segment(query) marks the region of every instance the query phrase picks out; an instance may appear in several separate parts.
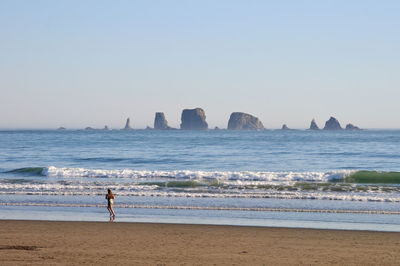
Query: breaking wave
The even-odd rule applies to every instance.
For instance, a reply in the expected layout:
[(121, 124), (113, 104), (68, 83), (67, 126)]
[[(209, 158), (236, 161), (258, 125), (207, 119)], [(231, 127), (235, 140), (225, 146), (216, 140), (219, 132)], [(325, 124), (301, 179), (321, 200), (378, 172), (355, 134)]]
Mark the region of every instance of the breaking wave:
[(308, 172), (279, 172), (257, 171), (197, 171), (185, 170), (163, 171), (136, 170), (128, 169), (114, 169), (110, 170), (100, 169), (74, 168), (61, 168), (51, 166), (47, 167), (27, 167), (10, 170), (5, 173), (23, 175), (57, 177), (62, 178), (120, 178), (144, 180), (147, 179), (169, 179), (178, 181), (183, 180), (203, 181), (211, 180), (245, 182), (267, 182), (272, 183), (277, 182), (281, 183), (300, 182), (336, 182), (366, 184), (400, 184), (400, 172), (376, 171), (348, 170), (336, 170), (321, 172), (312, 171)]
[(41, 174), (50, 177), (64, 177), (107, 178), (118, 178), (141, 179), (161, 178), (165, 179), (184, 180), (212, 180), (245, 182), (248, 181), (280, 182), (329, 182), (337, 180), (342, 180), (347, 176), (355, 172), (352, 170), (344, 170), (321, 172), (273, 172), (239, 171), (193, 171), (187, 170), (165, 171), (157, 171), (135, 170), (126, 169), (116, 170), (91, 169), (81, 168), (59, 168), (51, 166), (42, 170)]
[(193, 171), (187, 170), (165, 171), (154, 171), (123, 169), (106, 170), (102, 169), (72, 168), (51, 167), (29, 167), (15, 169), (7, 172), (6, 178), (0, 178), (0, 194), (29, 195), (102, 195), (105, 189), (110, 188), (121, 196), (181, 197), (228, 198), (264, 198), (334, 200), (355, 201), (393, 202), (400, 202), (400, 172), (392, 172), (361, 171), (353, 170), (340, 170), (321, 172), (271, 172), (249, 171)]

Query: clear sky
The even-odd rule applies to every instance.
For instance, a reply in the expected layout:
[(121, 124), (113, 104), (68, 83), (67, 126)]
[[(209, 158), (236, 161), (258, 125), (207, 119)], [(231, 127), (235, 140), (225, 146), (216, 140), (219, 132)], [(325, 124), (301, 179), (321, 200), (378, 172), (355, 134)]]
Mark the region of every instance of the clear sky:
[(284, 123), (293, 128), (307, 128), (313, 117), (321, 127), (332, 114), (343, 124), (351, 122), (364, 128), (400, 128), (400, 1), (336, 0), (313, 1), (289, 0), (263, 1), (249, 0), (153, 1), (47, 0), (0, 0), (0, 128), (55, 128), (62, 126), (69, 128), (100, 127), (122, 128), (128, 116), (134, 128), (153, 126), (154, 112), (164, 111), (171, 126), (178, 127), (182, 109), (200, 107), (205, 110), (210, 127), (218, 126), (225, 128), (231, 112), (242, 111), (258, 116), (267, 128), (279, 128)]

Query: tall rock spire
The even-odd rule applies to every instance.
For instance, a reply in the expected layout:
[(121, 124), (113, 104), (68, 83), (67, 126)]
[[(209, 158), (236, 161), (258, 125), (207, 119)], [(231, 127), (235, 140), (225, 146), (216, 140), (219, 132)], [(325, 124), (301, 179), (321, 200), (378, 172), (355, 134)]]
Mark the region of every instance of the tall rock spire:
[(319, 130), (319, 128), (315, 121), (315, 119), (312, 119), (309, 130)]
[(127, 120), (125, 126), (123, 130), (131, 130), (132, 129), (130, 125), (130, 118), (127, 118)]
[(163, 112), (156, 112), (155, 116), (154, 125), (154, 129), (161, 130), (171, 129), (168, 125), (168, 123)]

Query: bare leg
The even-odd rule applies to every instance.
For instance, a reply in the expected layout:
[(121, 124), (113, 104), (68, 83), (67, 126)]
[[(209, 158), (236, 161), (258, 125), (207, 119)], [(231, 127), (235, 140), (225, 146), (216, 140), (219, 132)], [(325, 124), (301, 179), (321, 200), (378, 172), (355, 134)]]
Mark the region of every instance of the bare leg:
[(115, 219), (115, 213), (111, 205), (110, 208), (110, 215), (112, 215)]

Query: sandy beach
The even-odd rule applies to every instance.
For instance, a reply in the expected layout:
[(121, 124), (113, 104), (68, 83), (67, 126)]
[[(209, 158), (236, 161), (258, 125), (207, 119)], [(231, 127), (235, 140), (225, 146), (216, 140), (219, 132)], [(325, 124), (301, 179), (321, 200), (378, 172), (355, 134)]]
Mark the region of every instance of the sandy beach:
[(24, 221), (2, 220), (0, 224), (0, 265), (158, 265), (398, 265), (400, 258), (400, 233), (301, 229), (196, 225), (139, 223), (75, 222)]

